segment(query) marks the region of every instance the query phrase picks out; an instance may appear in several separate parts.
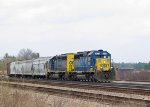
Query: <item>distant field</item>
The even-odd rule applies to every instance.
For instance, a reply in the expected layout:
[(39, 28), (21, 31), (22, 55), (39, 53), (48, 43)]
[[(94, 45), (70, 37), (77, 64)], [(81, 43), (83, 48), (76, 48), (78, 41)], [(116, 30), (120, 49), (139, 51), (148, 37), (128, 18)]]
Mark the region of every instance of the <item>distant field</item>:
[(135, 81), (150, 81), (150, 71), (146, 70), (148, 71), (124, 71), (126, 72), (118, 71), (116, 73), (116, 80), (122, 80)]

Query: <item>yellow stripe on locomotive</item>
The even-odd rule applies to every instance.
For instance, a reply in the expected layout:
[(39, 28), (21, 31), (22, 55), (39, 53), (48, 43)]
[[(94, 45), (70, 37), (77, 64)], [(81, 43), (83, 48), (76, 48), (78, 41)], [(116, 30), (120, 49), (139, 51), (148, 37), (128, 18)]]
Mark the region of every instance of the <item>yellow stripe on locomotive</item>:
[(67, 54), (67, 72), (69, 72), (74, 71), (74, 54)]

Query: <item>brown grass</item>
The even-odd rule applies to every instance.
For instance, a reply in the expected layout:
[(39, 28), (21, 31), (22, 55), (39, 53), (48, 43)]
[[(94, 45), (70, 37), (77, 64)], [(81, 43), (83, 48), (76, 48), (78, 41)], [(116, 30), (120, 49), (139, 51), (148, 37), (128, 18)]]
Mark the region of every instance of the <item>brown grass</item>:
[(125, 80), (138, 81), (150, 81), (150, 71), (127, 71), (121, 72), (123, 71), (117, 71), (116, 74), (116, 80)]
[(9, 87), (9, 85), (5, 85), (1, 83), (0, 88), (0, 107), (47, 107), (49, 106), (45, 103), (45, 99), (41, 96), (38, 96), (38, 94), (36, 94), (35, 93), (34, 98), (31, 93), (28, 93), (28, 92), (24, 90), (20, 90)]

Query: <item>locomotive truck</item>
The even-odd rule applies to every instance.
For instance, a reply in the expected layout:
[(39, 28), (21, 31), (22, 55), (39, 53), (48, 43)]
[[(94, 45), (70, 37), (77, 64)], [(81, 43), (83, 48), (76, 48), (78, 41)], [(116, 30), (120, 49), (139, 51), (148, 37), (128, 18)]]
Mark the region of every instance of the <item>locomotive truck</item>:
[(74, 53), (70, 53), (58, 55), (52, 57), (40, 58), (31, 60), (19, 61), (9, 63), (7, 69), (9, 76), (21, 77), (40, 78), (52, 79), (67, 80), (73, 80), (75, 81), (80, 80), (93, 81), (108, 82), (112, 80), (114, 75), (113, 75), (111, 59), (111, 54), (106, 51), (100, 50), (95, 50), (91, 51), (87, 51)]

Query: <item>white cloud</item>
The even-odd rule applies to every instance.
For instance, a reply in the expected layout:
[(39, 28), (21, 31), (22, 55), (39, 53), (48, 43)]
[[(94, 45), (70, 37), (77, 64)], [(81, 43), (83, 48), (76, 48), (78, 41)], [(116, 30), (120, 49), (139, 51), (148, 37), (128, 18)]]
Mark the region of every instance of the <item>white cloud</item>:
[(48, 0), (1, 0), (0, 3), (0, 49), (1, 57), (5, 52), (9, 52), (11, 54), (16, 54), (22, 48), (30, 48), (41, 53), (42, 56), (46, 56), (64, 53), (65, 52), (73, 52), (85, 50), (98, 49), (102, 48), (102, 49), (110, 51), (112, 55), (116, 61), (127, 61), (131, 62), (140, 61), (150, 61), (150, 52), (148, 48), (150, 37), (150, 1), (148, 0), (106, 0), (55, 0), (56, 1)]

